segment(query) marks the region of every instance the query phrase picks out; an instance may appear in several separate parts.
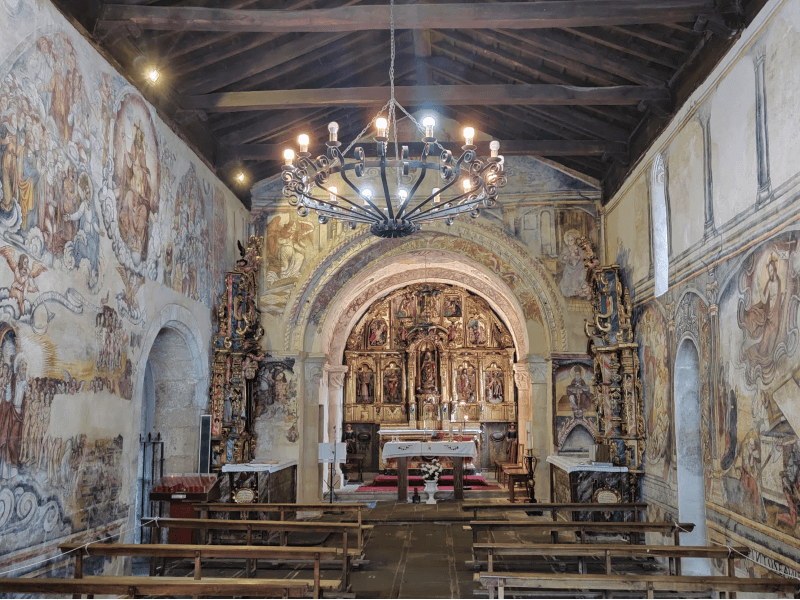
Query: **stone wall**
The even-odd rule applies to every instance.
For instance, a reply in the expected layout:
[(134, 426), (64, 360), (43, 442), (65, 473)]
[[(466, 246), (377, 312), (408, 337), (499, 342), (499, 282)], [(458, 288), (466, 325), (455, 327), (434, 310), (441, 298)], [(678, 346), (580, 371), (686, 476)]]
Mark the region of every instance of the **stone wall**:
[[(212, 302), (222, 285), (222, 274), (234, 262), (235, 240), (246, 237), (247, 213), (240, 203), (170, 129), (136, 90), (107, 64), (93, 48), (47, 1), (11, 0), (0, 6), (0, 262), (0, 465), (0, 571), (20, 575), (49, 572), (65, 562), (41, 562), (61, 541), (133, 535), (140, 433), (159, 432), (166, 438), (168, 470), (196, 470), (199, 414), (206, 409)], [(152, 349), (150, 376), (145, 386), (146, 365)]]
[[(699, 358), (699, 374), (693, 384), (700, 395), (701, 465), (703, 469), (707, 535), (712, 542), (754, 545), (756, 562), (736, 562), (741, 571), (764, 574), (767, 567), (791, 573), (800, 566), (800, 523), (796, 520), (800, 498), (800, 454), (797, 404), (800, 361), (798, 330), (800, 267), (798, 220), (800, 213), (800, 169), (795, 158), (800, 147), (800, 130), (796, 118), (800, 104), (800, 10), (797, 2), (770, 2), (706, 82), (697, 90), (606, 208), (606, 253), (626, 267), (634, 287), (648, 435), (643, 497), (654, 505), (652, 516), (683, 517), (680, 488), (691, 483), (678, 475), (681, 470), (682, 437), (676, 437), (675, 415), (686, 395), (677, 396), (676, 366), (685, 343), (693, 345)], [(660, 269), (654, 262), (661, 227), (667, 227), (666, 245), (669, 258), (669, 291), (655, 299), (654, 280)], [(661, 186), (666, 195), (668, 222), (659, 223), (651, 204)], [(652, 231), (656, 246), (648, 253)]]

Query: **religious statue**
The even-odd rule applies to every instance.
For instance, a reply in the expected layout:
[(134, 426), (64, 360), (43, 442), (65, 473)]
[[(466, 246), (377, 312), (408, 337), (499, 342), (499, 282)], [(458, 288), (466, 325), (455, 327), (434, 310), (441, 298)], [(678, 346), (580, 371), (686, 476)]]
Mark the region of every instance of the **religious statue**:
[(476, 390), (476, 375), (474, 367), (466, 363), (459, 371), (456, 381), (456, 391), (459, 402), (474, 402)]
[(477, 316), (473, 316), (468, 323), (468, 342), (472, 345), (479, 346), (483, 346), (487, 344), (487, 335), (486, 326), (483, 320)]
[(396, 368), (389, 368), (384, 373), (384, 402), (389, 403), (402, 403), (401, 390), (401, 385), (400, 370)]
[(386, 322), (382, 319), (375, 319), (370, 324), (369, 329), (368, 340), (369, 346), (384, 346), (387, 340), (388, 328)]
[(423, 357), (420, 369), (420, 390), (426, 392), (437, 391), (436, 374), (437, 376), (437, 366), (433, 351), (430, 350), (426, 350)]
[(348, 423), (345, 428), (345, 430), (342, 435), (342, 440), (346, 445), (346, 450), (347, 454), (353, 454), (357, 453), (357, 447), (356, 443), (357, 439), (357, 435), (355, 431), (353, 431), (352, 425)]
[(372, 403), (374, 398), (374, 373), (364, 370), (358, 372), (357, 386), (358, 392), (358, 402), (363, 404)]
[(487, 401), (491, 403), (498, 403), (503, 402), (504, 397), (503, 374), (502, 370), (489, 370), (487, 373), (487, 377), (485, 389), (485, 396)]
[(509, 461), (517, 462), (518, 434), (515, 423), (511, 422), (505, 436), (506, 442), (506, 451)]

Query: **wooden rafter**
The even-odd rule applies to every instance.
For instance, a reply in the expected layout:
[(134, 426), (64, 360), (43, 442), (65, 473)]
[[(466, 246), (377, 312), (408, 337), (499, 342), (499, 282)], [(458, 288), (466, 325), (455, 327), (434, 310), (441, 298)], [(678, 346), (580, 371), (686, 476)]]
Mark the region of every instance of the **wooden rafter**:
[[(645, 3), (638, 0), (551, 0), (547, 2), (526, 2), (454, 4), (410, 4), (395, 6), (395, 21), (397, 29), (441, 29), (446, 28), (469, 29), (525, 29), (621, 25), (668, 22), (692, 21), (700, 14), (714, 12), (714, 2), (710, 0), (651, 0)], [(389, 29), (389, 7), (379, 5), (298, 10), (238, 10), (172, 6), (162, 7), (108, 4), (103, 9), (100, 20), (106, 27), (120, 22), (134, 24), (141, 29), (258, 32), (346, 32), (373, 29)]]

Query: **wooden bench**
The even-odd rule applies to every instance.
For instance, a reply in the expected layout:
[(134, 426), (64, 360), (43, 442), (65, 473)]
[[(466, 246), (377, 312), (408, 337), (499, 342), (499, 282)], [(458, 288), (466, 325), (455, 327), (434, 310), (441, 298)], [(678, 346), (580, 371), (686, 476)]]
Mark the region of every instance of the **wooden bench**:
[(569, 590), (573, 591), (603, 593), (618, 591), (635, 592), (644, 592), (647, 598), (654, 598), (654, 592), (690, 592), (697, 593), (718, 591), (733, 594), (740, 592), (747, 592), (759, 594), (772, 593), (797, 595), (800, 591), (800, 583), (795, 580), (780, 578), (742, 578), (723, 576), (624, 575), (497, 572), (482, 572), (475, 577), (489, 590), (489, 598), (504, 598), (505, 587), (544, 590), (552, 592)]
[(634, 558), (645, 558), (656, 557), (667, 558), (669, 562), (669, 574), (674, 575), (681, 575), (681, 558), (700, 558), (723, 559), (727, 561), (727, 575), (734, 577), (734, 558), (748, 556), (750, 549), (745, 546), (730, 547), (720, 546), (681, 546), (606, 544), (535, 544), (513, 543), (480, 543), (473, 546), (475, 554), (486, 551), (488, 559), (487, 572), (494, 572), (494, 557), (499, 555), (506, 556), (530, 556), (543, 558), (558, 557), (577, 557), (579, 561), (579, 573), (587, 573), (586, 557), (601, 557), (605, 559), (606, 574), (612, 574), (611, 558), (615, 557)]
[(624, 535), (629, 535), (629, 541), (632, 545), (635, 539), (648, 532), (655, 532), (664, 535), (673, 535), (675, 546), (679, 545), (679, 535), (681, 531), (691, 532), (695, 524), (687, 523), (659, 522), (610, 522), (564, 521), (553, 522), (541, 521), (506, 521), (472, 520), (468, 526), (473, 532), (473, 560), (475, 560), (474, 546), (478, 543), (478, 531), (505, 530), (511, 529), (515, 530), (526, 529), (539, 533), (550, 532), (553, 545), (558, 543), (558, 533), (568, 531), (577, 532), (581, 543), (586, 543), (586, 532), (594, 533)]
[[(323, 558), (336, 559), (341, 555), (342, 549), (333, 547), (303, 547), (216, 545), (152, 544), (113, 544), (93, 543), (88, 545), (80, 544), (60, 544), (59, 549), (65, 553), (74, 553), (75, 561), (74, 577), (78, 579), (83, 578), (83, 561), (85, 556), (122, 556), (160, 558), (187, 558), (194, 559), (194, 568), (193, 575), (195, 580), (201, 579), (201, 559), (219, 558), (224, 559), (248, 559), (247, 576), (251, 575), (249, 565), (252, 560), (255, 566), (257, 560), (279, 561), (290, 559), (308, 560), (314, 562), (313, 597), (319, 599), (322, 586), (321, 573), (321, 562)], [(339, 587), (339, 580), (327, 580), (325, 586), (329, 589)]]
[(288, 596), (297, 597), (306, 595), (312, 583), (308, 580), (296, 579), (251, 579), (229, 578), (207, 578), (198, 580), (183, 577), (107, 576), (91, 576), (78, 579), (40, 578), (0, 578), (0, 591), (21, 594), (51, 594), (80, 596), (84, 594), (90, 597), (100, 594), (132, 597), (141, 596), (210, 597), (243, 597)]
[(522, 504), (473, 502), (464, 502), (460, 510), (473, 512), (473, 519), (478, 520), (478, 511), (522, 511), (531, 512), (542, 511), (551, 513), (553, 522), (557, 520), (559, 511), (580, 511), (593, 513), (600, 512), (615, 512), (620, 511), (633, 513), (633, 521), (639, 521), (642, 514), (646, 512), (648, 504), (644, 502), (625, 503), (613, 504), (591, 503), (533, 503)]
[[(252, 533), (258, 531), (297, 532), (324, 532), (342, 535), (342, 591), (346, 591), (348, 586), (350, 558), (351, 554), (348, 549), (348, 534), (359, 529), (358, 523), (342, 522), (271, 521), (172, 518), (155, 518), (142, 521), (142, 526), (157, 529), (174, 527), (189, 529), (195, 529), (201, 531), (201, 540), (205, 542), (205, 535), (209, 530), (240, 531), (246, 531), (246, 545), (252, 545)], [(285, 536), (281, 536), (282, 547), (286, 543)], [(156, 539), (160, 539), (159, 533)]]
[(307, 504), (287, 503), (260, 503), (246, 504), (224, 503), (195, 503), (192, 508), (199, 513), (200, 518), (209, 518), (212, 513), (238, 513), (243, 517), (247, 514), (257, 512), (278, 513), (282, 522), (288, 514), (301, 511), (318, 512), (325, 514), (357, 513), (357, 521), (359, 525), (358, 538), (358, 548), (363, 550), (363, 530), (370, 527), (363, 526), (363, 511), (369, 507), (366, 503), (349, 503), (345, 504), (335, 503), (311, 503)]

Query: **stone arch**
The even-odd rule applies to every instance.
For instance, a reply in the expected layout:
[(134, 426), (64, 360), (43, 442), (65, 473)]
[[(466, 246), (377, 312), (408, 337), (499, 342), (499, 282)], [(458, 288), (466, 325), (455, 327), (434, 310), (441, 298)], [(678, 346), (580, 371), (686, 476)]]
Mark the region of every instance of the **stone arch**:
[(284, 337), (284, 350), (288, 352), (312, 349), (305, 345), (308, 326), (316, 328), (318, 335), (333, 303), (346, 283), (356, 278), (360, 279), (375, 262), (421, 250), (441, 250), (457, 256), (468, 257), (473, 266), (478, 267), (511, 290), (526, 319), (540, 321), (547, 332), (549, 351), (564, 351), (567, 347), (567, 334), (563, 314), (563, 302), (551, 277), (537, 259), (531, 256), (525, 246), (495, 227), (479, 223), (454, 224), (447, 232), (442, 225), (406, 238), (391, 240), (379, 240), (368, 234), (361, 233), (347, 238), (308, 269), (306, 283), (294, 290), (287, 304)]
[[(185, 394), (183, 401), (188, 403), (187, 410), (198, 415), (205, 409), (207, 404), (210, 366), (203, 348), (206, 341), (198, 336), (197, 332), (204, 331), (194, 314), (182, 306), (173, 304), (164, 307), (150, 323), (142, 339), (142, 352), (137, 363), (133, 397), (133, 414), (136, 420), (132, 425), (130, 438), (126, 443), (138, 445), (140, 436), (149, 419), (158, 420), (157, 406), (146, 406), (149, 395), (151, 401), (158, 402), (156, 389), (159, 384), (169, 385), (168, 381), (182, 381)], [(139, 451), (129, 451), (131, 461), (127, 470), (132, 480), (129, 485), (130, 505), (133, 510), (130, 516), (128, 530), (131, 541), (137, 528), (134, 523), (141, 498), (139, 483), (135, 480), (141, 471)], [(187, 428), (194, 426), (195, 434), (199, 439), (199, 421), (186, 424)], [(153, 394), (146, 394), (148, 385), (153, 388)], [(169, 455), (170, 449), (166, 446), (165, 455)], [(169, 467), (165, 465), (164, 472), (168, 472)], [(192, 465), (192, 470), (196, 469), (196, 465)]]

